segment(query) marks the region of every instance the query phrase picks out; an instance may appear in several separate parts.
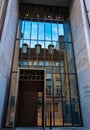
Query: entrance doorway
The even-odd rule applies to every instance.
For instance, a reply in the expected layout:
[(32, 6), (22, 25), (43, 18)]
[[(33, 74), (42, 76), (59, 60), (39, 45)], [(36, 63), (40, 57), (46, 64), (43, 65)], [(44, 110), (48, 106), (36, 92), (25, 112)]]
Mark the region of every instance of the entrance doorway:
[[(37, 74), (38, 74), (38, 77), (36, 81), (35, 75), (37, 71), (36, 70), (32, 70), (33, 73), (29, 73), (28, 72), (27, 77), (28, 75), (29, 74), (29, 76), (31, 76), (29, 80), (26, 80), (26, 76), (25, 78), (24, 76), (25, 79), (21, 79), (23, 78), (19, 76), (19, 84), (18, 97), (16, 115), (16, 123), (15, 121), (16, 126), (21, 127), (26, 127), (39, 126), (43, 127), (44, 125), (44, 71), (41, 72), (43, 72), (42, 75), (41, 74), (40, 69)], [(39, 75), (42, 76), (43, 78), (41, 79), (40, 80)], [(29, 70), (24, 70), (25, 72)], [(32, 76), (33, 74), (33, 79), (31, 78)], [(28, 71), (30, 72), (30, 70)], [(24, 75), (25, 76), (26, 74)]]

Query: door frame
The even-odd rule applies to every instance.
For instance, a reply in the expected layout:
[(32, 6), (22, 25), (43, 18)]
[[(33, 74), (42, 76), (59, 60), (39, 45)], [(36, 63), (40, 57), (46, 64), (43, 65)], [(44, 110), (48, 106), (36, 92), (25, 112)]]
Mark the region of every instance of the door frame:
[[(43, 100), (44, 100), (43, 107), (43, 112), (44, 118), (42, 124), (44, 125), (41, 127), (45, 128), (46, 120), (46, 69), (42, 69), (38, 67), (39, 68), (18, 68), (18, 85), (16, 91), (15, 105), (14, 119), (13, 125), (13, 129), (15, 129), (16, 125), (16, 121), (17, 111), (18, 102), (19, 90), (19, 82), (20, 76), (19, 78), (20, 72), (20, 70), (25, 70), (23, 69), (30, 70), (43, 70), (44, 72), (44, 87), (43, 85), (44, 89), (44, 92), (43, 97), (44, 95)], [(37, 125), (37, 127), (38, 127), (38, 126)]]

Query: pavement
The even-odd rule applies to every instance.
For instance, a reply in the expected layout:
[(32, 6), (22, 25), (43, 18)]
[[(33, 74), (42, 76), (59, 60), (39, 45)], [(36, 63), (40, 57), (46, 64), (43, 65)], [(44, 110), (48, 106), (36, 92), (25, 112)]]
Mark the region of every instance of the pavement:
[[(83, 127), (52, 127), (52, 129), (50, 129), (50, 127), (43, 128), (39, 127), (29, 127), (31, 128), (25, 127), (18, 127), (14, 129), (17, 130), (90, 130), (90, 129)], [(4, 129), (0, 129), (3, 130), (14, 130), (11, 128), (2, 128)]]
[(17, 130), (89, 130), (89, 129), (82, 127), (52, 127), (52, 129), (48, 128), (50, 127), (42, 128), (34, 128), (36, 127), (28, 128), (21, 127), (19, 128), (14, 129)]

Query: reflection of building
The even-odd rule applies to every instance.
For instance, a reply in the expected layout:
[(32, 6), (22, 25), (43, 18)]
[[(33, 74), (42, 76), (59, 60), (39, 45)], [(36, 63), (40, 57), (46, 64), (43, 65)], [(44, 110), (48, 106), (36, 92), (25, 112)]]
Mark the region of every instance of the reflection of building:
[[(21, 54), (20, 52), (20, 60), (23, 61), (21, 60), (28, 61), (29, 56), (29, 52), (33, 55), (30, 56), (31, 61), (34, 60), (36, 60), (36, 54), (37, 56), (36, 49), (35, 48), (31, 48), (30, 51), (29, 50), (29, 48), (27, 52), (28, 53), (23, 53)], [(43, 49), (43, 47), (40, 51), (40, 53), (38, 53), (38, 60), (43, 62), (44, 60), (44, 51), (46, 54), (45, 60), (49, 62), (50, 62), (50, 59), (52, 62), (52, 55), (49, 50), (50, 49), (46, 50), (48, 49)], [(55, 49), (53, 49), (53, 57), (54, 61), (57, 61), (58, 63), (59, 57), (59, 52)], [(63, 52), (60, 52), (60, 58), (62, 61), (63, 57)], [(22, 50), (19, 51), (22, 52)]]
[[(53, 120), (52, 124), (53, 126), (55, 122), (55, 126), (62, 126), (63, 122), (64, 119), (65, 123), (71, 125), (72, 121), (71, 116), (72, 115), (71, 110), (71, 104), (70, 100), (71, 100), (70, 94), (71, 90), (73, 93), (72, 88), (70, 91), (70, 86), (72, 86), (72, 84), (71, 83), (69, 87), (69, 76), (73, 77), (72, 76), (71, 74), (67, 74), (69, 67), (67, 67), (67, 61), (66, 54), (67, 56), (66, 50), (66, 46), (65, 41), (61, 41), (64, 45), (64, 47), (58, 48), (58, 51), (56, 48), (55, 49), (53, 44), (50, 44), (46, 47), (48, 48), (41, 48), (43, 47), (39, 44), (37, 44), (36, 43), (35, 48), (26, 48), (26, 54), (25, 51), (23, 53), (23, 48), (24, 47), (20, 48), (19, 57), (19, 67), (28, 67), (33, 69), (33, 67), (39, 69), (45, 69), (46, 71), (45, 83), (43, 84), (46, 84), (45, 92), (46, 94), (46, 104), (45, 102), (46, 107), (46, 126), (49, 126), (50, 124), (50, 111), (52, 114), (52, 120)], [(33, 77), (22, 77), (22, 80), (30, 80), (29, 82), (31, 85), (30, 81), (34, 80), (34, 82), (37, 82), (38, 78), (38, 77), (35, 76), (38, 75), (33, 73)], [(38, 115), (42, 115), (41, 114), (45, 109), (43, 109), (43, 105), (42, 102), (40, 107), (39, 105), (39, 107), (41, 111), (38, 110)], [(43, 120), (42, 116), (38, 117), (38, 121), (36, 122), (40, 123), (36, 125), (42, 125)], [(77, 91), (74, 95), (74, 92), (72, 96), (76, 101), (76, 97), (78, 99), (77, 95)], [(25, 71), (24, 74), (27, 75), (25, 74), (29, 75), (29, 73)], [(79, 116), (76, 117), (75, 121), (78, 117), (78, 120), (79, 120)], [(77, 109), (77, 113), (79, 114), (79, 110)], [(77, 122), (79, 123), (76, 124), (80, 125), (80, 121)], [(57, 41), (56, 44), (55, 46), (57, 46)], [(75, 89), (76, 91), (76, 87), (75, 85)], [(68, 121), (68, 117), (70, 118)], [(76, 110), (74, 107), (75, 111), (76, 111)], [(60, 40), (59, 42), (61, 43)], [(43, 96), (43, 91), (42, 94)], [(78, 104), (77, 107), (78, 108)], [(75, 81), (75, 78), (74, 79)], [(71, 80), (72, 82), (72, 79)], [(76, 104), (75, 105), (76, 107)]]
[(59, 36), (56, 46), (56, 50), (60, 50), (59, 49), (61, 50), (65, 49), (65, 43), (64, 36)]
[(4, 0), (5, 4), (3, 11), (5, 17), (0, 18), (0, 129), (6, 127), (29, 127), (33, 126), (38, 127), (38, 126), (45, 127), (50, 126), (50, 121), (53, 127), (63, 126), (82, 126), (82, 120), (83, 122), (83, 128), (90, 129), (90, 115), (89, 117), (90, 109), (90, 96), (89, 92), (90, 88), (90, 84), (89, 80), (90, 74), (90, 65), (89, 60), (90, 58), (89, 53), (90, 47), (89, 42), (90, 42), (88, 21), (84, 6), (83, 0), (75, 0), (71, 1), (67, 0), (54, 1), (48, 0), (48, 3), (44, 0), (35, 1), (23, 0), (17, 1), (19, 0)]

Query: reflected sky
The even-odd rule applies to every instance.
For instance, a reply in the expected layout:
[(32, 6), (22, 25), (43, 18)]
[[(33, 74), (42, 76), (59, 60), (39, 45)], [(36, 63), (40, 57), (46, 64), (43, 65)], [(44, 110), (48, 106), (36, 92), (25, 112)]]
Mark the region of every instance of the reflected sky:
[[(21, 45), (19, 46), (22, 46), (23, 43), (27, 43), (30, 47), (31, 44), (32, 47), (36, 47), (34, 45), (38, 43), (38, 44), (42, 44), (43, 49), (45, 47), (46, 49), (48, 45), (51, 44), (56, 44), (57, 40), (58, 42), (59, 36), (60, 36), (64, 35), (63, 24), (59, 23), (61, 24), (53, 23), (52, 24), (49, 22), (44, 22), (46, 23), (42, 22), (37, 22), (25, 21), (21, 21), (21, 31), (23, 35), (23, 41), (22, 39), (20, 43)], [(44, 42), (45, 40), (45, 44)]]

